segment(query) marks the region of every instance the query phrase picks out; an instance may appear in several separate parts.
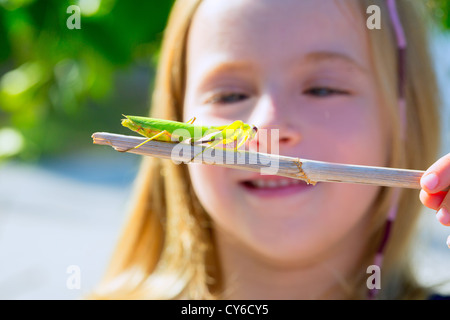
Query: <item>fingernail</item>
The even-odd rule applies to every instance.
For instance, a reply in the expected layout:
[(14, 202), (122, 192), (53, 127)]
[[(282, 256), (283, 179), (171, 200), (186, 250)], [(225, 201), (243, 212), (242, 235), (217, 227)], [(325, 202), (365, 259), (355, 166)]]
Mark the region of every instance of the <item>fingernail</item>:
[(422, 186), (426, 187), (430, 191), (435, 189), (438, 185), (439, 181), (438, 177), (435, 173), (431, 173), (423, 177), (422, 178), (421, 180)]
[(450, 223), (450, 214), (446, 208), (445, 207), (441, 207), (443, 208), (440, 208), (436, 215), (436, 217), (441, 224), (445, 225), (449, 225)]

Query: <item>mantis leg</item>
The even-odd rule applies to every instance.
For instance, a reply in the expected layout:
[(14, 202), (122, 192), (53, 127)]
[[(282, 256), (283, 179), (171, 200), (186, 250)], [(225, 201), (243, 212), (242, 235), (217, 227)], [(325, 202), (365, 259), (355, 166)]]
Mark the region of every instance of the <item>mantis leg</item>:
[(215, 132), (213, 132), (209, 134), (204, 136), (201, 138), (197, 140), (193, 140), (193, 138), (189, 138), (183, 141), (186, 143), (188, 143), (192, 145), (197, 145), (201, 144), (210, 143), (218, 139), (217, 138), (218, 136), (220, 141), (221, 140), (220, 138), (221, 132), (219, 131)]
[(222, 132), (223, 131), (217, 131), (219, 132), (214, 132), (208, 135), (207, 135), (200, 139), (195, 141), (191, 141), (191, 145), (210, 143), (210, 145), (208, 146), (199, 153), (192, 157), (190, 161), (188, 162), (192, 162), (197, 156), (201, 154), (205, 151), (210, 148), (214, 148), (215, 146), (223, 141)]
[(212, 141), (210, 145), (205, 148), (200, 152), (197, 154), (193, 156), (189, 162), (191, 162), (198, 156), (204, 152), (208, 149), (213, 148), (222, 141), (220, 140), (214, 140), (216, 141)]
[[(210, 148), (214, 148), (217, 144), (226, 142), (224, 143), (234, 142), (234, 149), (236, 153), (238, 148), (243, 145), (248, 138), (248, 135), (244, 129), (244, 124), (242, 121), (238, 120), (229, 125), (225, 126), (218, 127), (215, 129), (220, 129), (219, 133), (214, 133), (208, 136), (194, 142), (191, 144), (206, 143), (210, 143), (210, 145), (206, 147), (203, 151), (194, 156), (190, 161), (193, 161), (197, 156), (201, 154), (205, 151)], [(224, 136), (227, 132), (223, 130), (232, 130), (232, 134), (231, 137)]]
[[(204, 143), (210, 143), (210, 145), (208, 146), (195, 156), (191, 158), (190, 163), (199, 155), (211, 148), (213, 148), (220, 143), (226, 143), (231, 139), (234, 143), (234, 148), (236, 152), (238, 147), (237, 145), (237, 141), (242, 135), (243, 122), (238, 120), (227, 126), (220, 127), (221, 129), (219, 132), (206, 136), (201, 139), (194, 142), (191, 144)], [(233, 135), (229, 138), (223, 136), (224, 130), (233, 130)]]
[[(211, 143), (211, 144), (205, 148), (199, 153), (193, 157), (191, 158), (190, 162), (191, 162), (198, 156), (207, 150), (211, 148), (213, 148), (218, 144), (224, 142), (220, 139), (218, 139), (216, 140), (207, 141)], [(238, 147), (244, 143), (241, 142), (238, 146), (238, 138), (240, 137), (235, 137), (233, 140), (235, 153), (236, 152), (240, 152), (236, 149), (240, 148)], [(208, 142), (206, 141), (205, 141), (203, 142)]]
[(240, 148), (248, 139), (249, 137), (247, 134), (246, 136), (242, 138), (242, 139), (237, 146), (236, 149)]
[[(243, 122), (238, 120), (233, 123), (225, 128), (224, 130), (234, 130), (233, 134), (231, 138), (227, 138), (226, 140), (231, 139), (234, 144), (234, 151), (238, 153), (238, 148), (244, 144), (248, 136), (246, 135), (245, 134), (244, 128), (244, 124)], [(242, 137), (243, 136), (245, 137), (238, 144), (238, 142)]]
[(164, 130), (159, 133), (149, 138), (143, 142), (134, 147), (124, 150), (119, 151), (122, 152), (127, 152), (131, 150), (136, 149), (147, 143), (152, 140), (156, 139), (164, 134), (169, 134), (169, 132), (165, 130)]
[(192, 124), (193, 124), (196, 119), (196, 117), (194, 117), (192, 118), (185, 123)]
[[(248, 135), (246, 135), (241, 139), (241, 138), (243, 134), (241, 129), (239, 129), (239, 133), (234, 138), (234, 151), (237, 153), (239, 153), (239, 151), (238, 149), (244, 144), (248, 137)], [(242, 140), (239, 143), (238, 141), (240, 139)]]

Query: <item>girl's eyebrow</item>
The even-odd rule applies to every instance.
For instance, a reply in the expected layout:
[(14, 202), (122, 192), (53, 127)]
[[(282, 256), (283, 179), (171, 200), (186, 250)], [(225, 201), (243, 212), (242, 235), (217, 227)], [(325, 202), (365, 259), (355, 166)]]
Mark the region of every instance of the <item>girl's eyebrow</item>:
[(248, 74), (248, 72), (254, 71), (255, 67), (251, 61), (242, 60), (236, 61), (224, 60), (214, 61), (215, 62), (210, 64), (204, 69), (205, 71), (201, 77), (202, 81), (201, 80), (200, 87), (205, 86), (209, 81), (217, 76), (225, 74)]
[(251, 61), (235, 61), (225, 60), (223, 61), (217, 61), (210, 66), (207, 70), (207, 75), (213, 75), (217, 73), (222, 73), (227, 72), (231, 73), (236, 72), (240, 72), (249, 71), (254, 69), (253, 65)]
[[(226, 74), (248, 74), (248, 72), (255, 71), (256, 67), (251, 60), (241, 60), (217, 59), (208, 63), (201, 78), (202, 79), (200, 87), (202, 87), (217, 75)], [(358, 70), (364, 74), (370, 74), (369, 70), (349, 55), (335, 51), (314, 51), (303, 56), (300, 61), (301, 64), (305, 63), (309, 64), (312, 63), (318, 63), (332, 61), (344, 62), (346, 64), (353, 66)]]
[(308, 63), (318, 63), (328, 61), (341, 61), (347, 64), (354, 66), (362, 72), (368, 74), (369, 72), (367, 68), (362, 65), (349, 55), (343, 53), (332, 51), (316, 51), (307, 54), (304, 58), (304, 61)]

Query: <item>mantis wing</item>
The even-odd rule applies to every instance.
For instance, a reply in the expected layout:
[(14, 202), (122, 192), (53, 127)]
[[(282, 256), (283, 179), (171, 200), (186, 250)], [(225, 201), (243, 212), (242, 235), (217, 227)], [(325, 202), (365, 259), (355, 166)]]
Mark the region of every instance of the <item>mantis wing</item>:
[(211, 133), (210, 133), (197, 140), (193, 141), (191, 140), (193, 139), (188, 139), (192, 141), (187, 141), (189, 142), (193, 145), (197, 145), (206, 143), (210, 143), (214, 141), (219, 141), (223, 140), (222, 133), (221, 131), (216, 131)]

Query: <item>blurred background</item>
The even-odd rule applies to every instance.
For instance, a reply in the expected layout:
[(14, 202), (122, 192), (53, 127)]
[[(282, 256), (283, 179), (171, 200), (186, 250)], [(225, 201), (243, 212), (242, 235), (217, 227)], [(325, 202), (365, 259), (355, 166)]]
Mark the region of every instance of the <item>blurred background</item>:
[[(144, 115), (148, 113), (153, 78), (163, 31), (173, 0), (132, 1), (118, 0), (82, 0), (76, 1), (54, 0), (0, 0), (0, 299), (77, 299), (87, 293), (101, 278), (125, 218), (131, 187), (139, 166), (139, 157), (132, 154), (120, 154), (107, 147), (92, 145), (91, 133), (99, 131), (130, 134), (120, 123), (122, 113)], [(433, 53), (443, 96), (443, 136), (442, 155), (450, 151), (450, 0), (420, 0), (426, 2), (433, 18), (431, 49)], [(444, 244), (450, 229), (441, 226), (435, 221), (433, 213), (425, 210), (417, 245), (417, 271), (423, 282), (434, 283), (450, 278), (450, 251)], [(80, 10), (80, 20), (75, 18), (71, 5), (76, 5)], [(442, 289), (450, 293), (448, 283)]]

